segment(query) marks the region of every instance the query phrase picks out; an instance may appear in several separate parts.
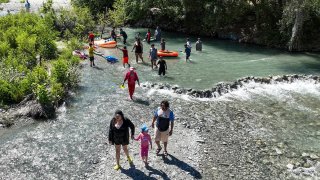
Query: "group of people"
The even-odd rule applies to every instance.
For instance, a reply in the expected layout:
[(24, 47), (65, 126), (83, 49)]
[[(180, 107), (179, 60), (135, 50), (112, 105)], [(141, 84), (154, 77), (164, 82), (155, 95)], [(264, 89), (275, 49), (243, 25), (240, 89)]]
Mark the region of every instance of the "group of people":
[[(139, 85), (140, 85), (138, 76), (134, 68), (130, 66), (128, 52), (126, 45), (127, 35), (125, 31), (120, 27), (120, 34), (123, 38), (123, 44), (124, 44), (123, 48), (119, 48), (117, 45), (117, 49), (121, 50), (123, 55), (122, 60), (123, 67), (125, 68), (126, 64), (129, 68), (129, 70), (126, 74), (122, 85), (122, 87), (127, 80), (128, 82), (129, 99), (133, 100), (133, 96), (135, 89), (135, 82), (137, 81)], [(158, 51), (156, 47), (155, 49), (155, 44), (151, 44), (149, 52), (149, 57), (151, 64), (151, 69), (158, 69), (158, 74), (165, 76), (167, 68), (167, 64), (163, 57), (158, 58)], [(136, 63), (139, 63), (139, 57), (144, 64), (143, 53), (143, 44), (140, 38), (140, 32), (136, 36), (136, 40), (131, 51), (131, 52), (135, 51)], [(94, 59), (94, 34), (91, 32), (89, 32), (89, 51), (90, 67), (95, 66)], [(161, 50), (164, 51), (166, 50), (166, 43), (164, 38), (161, 38), (161, 31), (158, 25), (155, 31), (155, 40), (160, 41)], [(192, 46), (189, 38), (187, 37), (184, 51), (186, 55), (186, 62), (190, 60), (191, 50)], [(202, 51), (202, 42), (199, 37), (196, 43), (196, 51)], [(110, 33), (111, 38), (115, 41), (117, 41), (117, 35), (114, 26)], [(150, 43), (151, 37), (151, 32), (149, 28), (146, 35), (146, 39), (147, 43)]]
[[(141, 128), (141, 131), (137, 137), (135, 137), (135, 126), (130, 119), (124, 116), (123, 112), (121, 110), (117, 110), (114, 115), (114, 116), (110, 122), (108, 137), (109, 144), (115, 145), (116, 155), (116, 164), (113, 169), (118, 170), (121, 168), (120, 161), (120, 152), (122, 148), (130, 165), (133, 163), (133, 160), (129, 154), (128, 147), (129, 141), (129, 137), (133, 140), (140, 141), (140, 155), (146, 167), (148, 164), (148, 158), (149, 144), (152, 150), (152, 142), (150, 134), (148, 133), (148, 129), (147, 125), (143, 124)], [(160, 103), (160, 107), (159, 107), (154, 111), (151, 126), (154, 130), (154, 141), (157, 146), (156, 153), (158, 156), (162, 149), (160, 142), (164, 143), (163, 144), (163, 155), (168, 156), (167, 144), (168, 146), (168, 139), (173, 133), (174, 121), (175, 117), (173, 111), (169, 107), (169, 102), (165, 100)], [(130, 133), (128, 132), (130, 128)]]

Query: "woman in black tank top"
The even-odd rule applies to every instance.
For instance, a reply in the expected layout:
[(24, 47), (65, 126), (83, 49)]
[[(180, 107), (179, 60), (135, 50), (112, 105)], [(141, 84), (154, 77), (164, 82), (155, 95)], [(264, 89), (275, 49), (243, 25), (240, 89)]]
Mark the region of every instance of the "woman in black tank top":
[(139, 56), (142, 61), (143, 62), (144, 62), (143, 59), (142, 55), (143, 49), (142, 44), (139, 38), (138, 37), (133, 47), (132, 51), (135, 49), (136, 62), (138, 63), (138, 60)]

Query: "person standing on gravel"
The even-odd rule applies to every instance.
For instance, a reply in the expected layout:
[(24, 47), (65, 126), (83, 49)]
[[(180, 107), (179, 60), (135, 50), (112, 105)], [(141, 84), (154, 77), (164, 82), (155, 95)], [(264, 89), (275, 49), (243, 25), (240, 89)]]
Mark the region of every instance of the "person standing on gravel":
[[(169, 108), (169, 102), (165, 100), (161, 102), (160, 107), (159, 107), (155, 110), (151, 126), (155, 129), (155, 134), (154, 132), (155, 138), (154, 136), (156, 145), (157, 143), (157, 148), (156, 152), (157, 156), (162, 149), (162, 148), (160, 144), (160, 141), (162, 141), (164, 146), (164, 153), (163, 153), (166, 157), (168, 154), (167, 149), (168, 137), (172, 135), (173, 131), (174, 123), (174, 113)], [(155, 123), (156, 121), (156, 125), (155, 127)]]
[(129, 154), (127, 146), (129, 143), (129, 127), (131, 130), (131, 138), (133, 141), (135, 132), (135, 127), (133, 123), (127, 118), (126, 118), (121, 110), (117, 110), (114, 115), (110, 123), (108, 139), (109, 140), (109, 144), (114, 145), (115, 145), (116, 153), (116, 164), (114, 167), (115, 170), (119, 170), (121, 167), (119, 162), (120, 160), (120, 155), (121, 145), (127, 157), (128, 163), (132, 165), (133, 161)]

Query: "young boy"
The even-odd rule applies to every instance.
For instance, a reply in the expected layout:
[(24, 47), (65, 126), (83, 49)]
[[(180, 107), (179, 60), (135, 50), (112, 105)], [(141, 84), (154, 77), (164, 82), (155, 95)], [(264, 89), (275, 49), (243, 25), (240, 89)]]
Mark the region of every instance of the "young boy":
[(88, 48), (89, 53), (90, 67), (95, 66), (94, 59), (94, 49), (92, 43), (89, 43), (89, 50)]
[(187, 44), (184, 45), (185, 47), (186, 59), (186, 63), (188, 59), (190, 62), (189, 56), (190, 58), (191, 53), (191, 49), (189, 48)]
[(122, 58), (123, 62), (123, 66), (125, 69), (125, 64), (128, 64), (128, 67), (130, 67), (130, 64), (128, 63), (129, 59), (128, 56), (128, 52), (126, 46), (124, 46), (123, 49), (122, 49), (118, 47), (117, 48), (123, 52), (123, 60)]
[(152, 44), (150, 49), (149, 56), (149, 57), (151, 61), (151, 66), (153, 70), (153, 66), (155, 66), (157, 68), (156, 62), (158, 58), (157, 54), (157, 50), (154, 46), (154, 44)]
[(159, 64), (159, 73), (158, 71), (159, 75), (160, 77), (162, 73), (164, 77), (165, 73), (165, 72), (167, 69), (166, 61), (162, 58), (164, 57), (160, 57), (160, 59), (157, 64), (158, 66)]

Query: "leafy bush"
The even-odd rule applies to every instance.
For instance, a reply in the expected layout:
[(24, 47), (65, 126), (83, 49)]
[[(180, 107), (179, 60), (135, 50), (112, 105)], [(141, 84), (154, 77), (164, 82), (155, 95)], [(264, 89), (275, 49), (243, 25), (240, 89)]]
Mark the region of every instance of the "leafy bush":
[(36, 98), (40, 104), (44, 105), (49, 104), (51, 103), (51, 99), (49, 91), (47, 89), (45, 84), (42, 85), (38, 84), (37, 84), (34, 93), (36, 96)]

